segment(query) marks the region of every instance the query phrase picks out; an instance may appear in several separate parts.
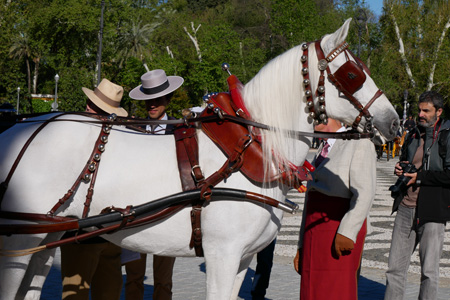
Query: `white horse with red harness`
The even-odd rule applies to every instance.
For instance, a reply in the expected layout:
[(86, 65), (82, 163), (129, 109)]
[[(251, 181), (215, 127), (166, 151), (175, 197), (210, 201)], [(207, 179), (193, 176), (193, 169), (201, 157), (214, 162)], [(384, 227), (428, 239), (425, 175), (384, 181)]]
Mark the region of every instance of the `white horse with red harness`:
[[(84, 166), (91, 168), (86, 162), (92, 156), (93, 168), (97, 168), (95, 188), (87, 216), (97, 216), (106, 207), (138, 206), (151, 201), (182, 192), (174, 138), (169, 135), (155, 136), (139, 134), (123, 127), (114, 126), (108, 130), (107, 142), (102, 138), (98, 139), (101, 127), (94, 119), (80, 115), (60, 115), (50, 114), (16, 125), (0, 135), (0, 179), (3, 195), (0, 208), (0, 229), (3, 228), (0, 246), (2, 255), (12, 255), (14, 250), (31, 249), (26, 256), (0, 256), (0, 299), (39, 299), (42, 286), (51, 265), (55, 249), (47, 246), (61, 239), (63, 231), (41, 233), (5, 235), (5, 226), (15, 224), (38, 224), (42, 222), (11, 217), (24, 213), (43, 216), (50, 211), (50, 217), (82, 217), (91, 178), (87, 178), (72, 189)], [(363, 65), (348, 50), (345, 42), (350, 22), (350, 18), (340, 29), (317, 42), (297, 46), (271, 61), (240, 91), (247, 111), (254, 121), (269, 126), (272, 130), (260, 130), (266, 161), (275, 161), (280, 166), (289, 162), (296, 166), (303, 163), (310, 146), (310, 137), (298, 137), (298, 131), (312, 133), (315, 122), (325, 122), (328, 116), (342, 121), (361, 131), (374, 130), (388, 140), (394, 139), (399, 123), (398, 116), (388, 99), (379, 90)], [(204, 205), (201, 216), (202, 246), (206, 264), (207, 284), (207, 300), (235, 299), (253, 255), (262, 249), (274, 239), (281, 225), (282, 211), (270, 205), (239, 200), (225, 194), (216, 198), (213, 190), (212, 201)], [(192, 231), (190, 215), (191, 207), (184, 207), (173, 214), (149, 224), (125, 229), (101, 236), (120, 246), (140, 252), (171, 256), (195, 256), (195, 251), (190, 245)], [(218, 188), (231, 188), (267, 196), (282, 202), (290, 187), (282, 183), (257, 184), (239, 171), (217, 184)], [(202, 130), (197, 130), (199, 150), (199, 164), (205, 177), (209, 177), (222, 167), (228, 158)], [(94, 144), (104, 150), (101, 154), (101, 164), (95, 164), (97, 158), (92, 150)], [(43, 121), (55, 117), (55, 121), (51, 121), (36, 134)], [(59, 206), (54, 204), (68, 192), (67, 200)], [(19, 154), (27, 141), (31, 141), (23, 154)], [(209, 109), (221, 114), (212, 104)]]

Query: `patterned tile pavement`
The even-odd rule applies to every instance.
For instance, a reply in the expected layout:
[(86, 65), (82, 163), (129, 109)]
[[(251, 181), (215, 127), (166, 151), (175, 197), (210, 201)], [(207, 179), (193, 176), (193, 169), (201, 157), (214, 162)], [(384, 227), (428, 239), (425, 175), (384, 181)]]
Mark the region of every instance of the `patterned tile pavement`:
[[(393, 172), (396, 159), (387, 160), (384, 155), (377, 164), (377, 190), (374, 204), (370, 214), (372, 232), (367, 236), (364, 250), (361, 275), (359, 283), (359, 299), (366, 300), (374, 300), (383, 299), (385, 287), (385, 272), (387, 268), (387, 262), (394, 216), (390, 214), (392, 199), (388, 190), (389, 186), (395, 183), (396, 177)], [(278, 236), (270, 285), (266, 295), (267, 299), (287, 300), (299, 298), (299, 287), (300, 277), (293, 269), (292, 260), (296, 252), (296, 246), (301, 216), (301, 212), (295, 215), (286, 214), (283, 220), (281, 230)], [(205, 299), (205, 266), (202, 258), (177, 258), (174, 269), (174, 275), (173, 300), (184, 300)], [(450, 223), (446, 228), (445, 242), (440, 271), (441, 275), (439, 295), (438, 300), (450, 300)], [(51, 300), (61, 298), (61, 282), (59, 268), (59, 251), (57, 251), (54, 264), (46, 281), (41, 298)], [(412, 257), (412, 264), (409, 271), (406, 300), (417, 299), (419, 289), (420, 271), (418, 255), (416, 250)], [(250, 290), (256, 264), (254, 259), (248, 270), (238, 298), (247, 300), (251, 299)], [(149, 256), (145, 285), (145, 299), (152, 299), (153, 285), (151, 256)], [(293, 192), (288, 195), (289, 199), (303, 206), (304, 195)], [(310, 151), (309, 158), (313, 155), (314, 151)]]

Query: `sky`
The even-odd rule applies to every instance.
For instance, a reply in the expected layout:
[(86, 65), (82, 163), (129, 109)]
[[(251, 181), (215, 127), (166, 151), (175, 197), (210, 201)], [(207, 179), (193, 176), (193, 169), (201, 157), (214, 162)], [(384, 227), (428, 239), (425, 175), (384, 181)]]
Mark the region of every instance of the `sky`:
[(375, 15), (379, 17), (380, 17), (382, 11), (383, 1), (381, 0), (365, 0), (365, 1), (368, 5), (373, 12), (374, 10)]

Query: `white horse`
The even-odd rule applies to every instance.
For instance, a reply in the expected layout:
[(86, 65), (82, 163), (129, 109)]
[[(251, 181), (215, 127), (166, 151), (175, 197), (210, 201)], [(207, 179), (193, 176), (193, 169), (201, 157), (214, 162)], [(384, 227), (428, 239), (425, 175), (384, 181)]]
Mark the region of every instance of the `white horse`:
[[(1, 204), (1, 211), (24, 212), (46, 214), (71, 187), (90, 155), (100, 129), (99, 125), (86, 122), (67, 122), (50, 122), (34, 139), (25, 153), (12, 177)], [(97, 215), (106, 206), (124, 207), (128, 205), (137, 205), (182, 191), (177, 166), (174, 138), (170, 136), (152, 136), (134, 133), (126, 129), (113, 127), (98, 172), (93, 199), (89, 212), (90, 216)], [(206, 264), (207, 284), (207, 300), (236, 299), (246, 271), (254, 253), (260, 251), (275, 238), (281, 225), (282, 212), (271, 207), (242, 201), (213, 201), (204, 207), (201, 218), (204, 256)], [(255, 121), (278, 128), (300, 131), (313, 132), (313, 121), (309, 119), (305, 101), (301, 61), (302, 51), (301, 46), (297, 46), (271, 61), (243, 88), (242, 93), (246, 106)], [(123, 230), (103, 237), (122, 247), (141, 252), (170, 256), (195, 256), (194, 250), (189, 247), (191, 234), (190, 211), (188, 207), (159, 222), (137, 228)], [(55, 251), (54, 249), (19, 257), (0, 257), (0, 299), (38, 299)], [(24, 143), (41, 123), (20, 123), (0, 135), (0, 182), (4, 180)], [(264, 132), (263, 142), (269, 155), (273, 152), (298, 165), (303, 163), (310, 147), (310, 138), (299, 140), (288, 138), (277, 130)], [(388, 140), (393, 139), (399, 123), (398, 116), (388, 99), (382, 94), (369, 109), (377, 130)], [(327, 114), (350, 125), (359, 113), (339, 92), (333, 84), (325, 80)], [(199, 162), (205, 176), (209, 176), (222, 166), (226, 158), (209, 138), (199, 129)], [(289, 188), (280, 184), (275, 187), (263, 187), (254, 185), (238, 171), (217, 186), (244, 190), (267, 195), (282, 202)], [(27, 249), (60, 239), (63, 233), (1, 236), (0, 250)], [(81, 217), (88, 184), (82, 183), (71, 198), (58, 212), (58, 216), (72, 216)], [(338, 30), (332, 34), (324, 36), (320, 44), (326, 56), (346, 39), (351, 18)], [(367, 78), (361, 87), (354, 95), (364, 106), (379, 89), (367, 73)], [(309, 61), (312, 90), (316, 90), (319, 74), (314, 44), (309, 45)], [(331, 72), (336, 71), (347, 59), (343, 53), (329, 64)], [(59, 118), (93, 120), (86, 117), (75, 115), (63, 115)], [(0, 218), (0, 224), (25, 223)], [(50, 118), (53, 114), (38, 118)]]

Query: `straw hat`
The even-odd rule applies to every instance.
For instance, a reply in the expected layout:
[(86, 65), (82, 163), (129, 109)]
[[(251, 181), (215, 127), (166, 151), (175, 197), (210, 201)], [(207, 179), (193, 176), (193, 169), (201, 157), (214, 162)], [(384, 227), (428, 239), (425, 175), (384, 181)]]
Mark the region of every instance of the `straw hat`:
[(176, 90), (183, 84), (184, 80), (182, 77), (176, 76), (166, 76), (165, 70), (159, 69), (154, 70), (150, 71), (141, 76), (141, 80), (142, 84), (130, 91), (129, 95), (131, 99), (140, 100), (146, 100), (153, 99), (164, 96)]
[(128, 116), (128, 112), (120, 106), (120, 104), (124, 91), (122, 87), (118, 85), (113, 83), (107, 79), (103, 79), (98, 86), (94, 91), (84, 87), (81, 87), (83, 91), (90, 100), (98, 107), (104, 111), (111, 114), (114, 113), (119, 116), (125, 117)]

